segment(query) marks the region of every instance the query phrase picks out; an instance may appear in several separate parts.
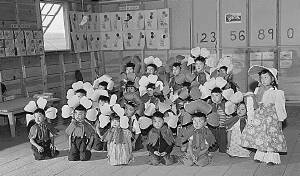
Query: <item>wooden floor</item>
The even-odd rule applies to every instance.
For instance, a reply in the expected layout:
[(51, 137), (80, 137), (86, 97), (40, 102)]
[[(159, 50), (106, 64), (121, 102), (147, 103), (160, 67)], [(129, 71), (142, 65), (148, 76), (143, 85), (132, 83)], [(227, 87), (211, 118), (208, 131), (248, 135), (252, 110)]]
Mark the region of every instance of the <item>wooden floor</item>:
[(277, 166), (268, 166), (264, 164), (259, 164), (250, 159), (230, 158), (226, 154), (214, 153), (213, 161), (211, 165), (204, 167), (186, 167), (180, 164), (175, 164), (171, 166), (151, 166), (147, 164), (147, 152), (143, 151), (134, 153), (135, 159), (129, 166), (110, 166), (107, 162), (106, 157), (106, 153), (93, 151), (91, 160), (84, 162), (71, 162), (67, 160), (67, 142), (66, 137), (63, 133), (64, 126), (59, 126), (61, 129), (61, 134), (55, 141), (57, 148), (61, 151), (59, 157), (45, 161), (34, 161), (28, 141), (26, 137), (25, 128), (21, 127), (17, 129), (17, 137), (13, 139), (9, 137), (8, 129), (1, 127), (0, 134), (0, 175), (15, 176), (38, 176), (53, 175), (66, 176), (70, 175), (74, 176), (79, 175), (94, 176), (114, 175), (131, 176), (135, 175), (148, 176), (146, 175), (157, 176), (161, 175), (165, 176), (169, 175), (174, 176), (178, 175), (183, 176), (193, 175), (212, 176), (250, 176), (254, 175), (261, 176), (300, 176), (300, 107), (287, 107), (289, 116), (287, 126), (284, 130), (288, 143), (288, 154), (281, 157), (282, 159), (282, 164)]

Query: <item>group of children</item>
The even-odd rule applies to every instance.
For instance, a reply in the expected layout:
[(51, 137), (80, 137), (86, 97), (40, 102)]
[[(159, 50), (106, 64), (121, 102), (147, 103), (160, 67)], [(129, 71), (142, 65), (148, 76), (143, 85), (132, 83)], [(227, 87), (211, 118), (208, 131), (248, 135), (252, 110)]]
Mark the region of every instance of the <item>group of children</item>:
[[(253, 93), (242, 93), (237, 84), (233, 81), (232, 72), (233, 66), (229, 57), (221, 58), (214, 68), (210, 68), (205, 64), (210, 54), (207, 49), (198, 47), (191, 50), (191, 57), (179, 56), (169, 59), (163, 68), (161, 59), (150, 56), (144, 59), (144, 64), (136, 57), (126, 57), (123, 61), (124, 66), (119, 86), (115, 87), (112, 78), (108, 75), (104, 75), (95, 80), (93, 85), (87, 82), (80, 81), (73, 84), (71, 89), (67, 92), (67, 105), (62, 106), (62, 117), (67, 118), (72, 117), (71, 122), (65, 131), (69, 138), (69, 148), (68, 160), (73, 161), (91, 159), (91, 149), (107, 151), (108, 160), (111, 165), (125, 165), (134, 160), (131, 152), (145, 148), (149, 151), (149, 164), (154, 165), (162, 164), (170, 165), (177, 161), (187, 165), (205, 166), (211, 163), (213, 152), (225, 153), (233, 157), (250, 157), (250, 149), (256, 149), (254, 160), (258, 162), (264, 162), (270, 164), (280, 164), (280, 158), (279, 153), (287, 151), (286, 141), (282, 132), (282, 122), (286, 117), (284, 91), (278, 90), (277, 69), (260, 66), (252, 66), (249, 70), (248, 74), (260, 83)], [(36, 160), (44, 159), (44, 156), (53, 157), (58, 154), (50, 138), (54, 135), (46, 121), (44, 109), (40, 108), (32, 111), (36, 123), (30, 128), (29, 137)], [(144, 74), (140, 74), (142, 64), (146, 65)], [(180, 154), (172, 152), (176, 146), (180, 149)]]

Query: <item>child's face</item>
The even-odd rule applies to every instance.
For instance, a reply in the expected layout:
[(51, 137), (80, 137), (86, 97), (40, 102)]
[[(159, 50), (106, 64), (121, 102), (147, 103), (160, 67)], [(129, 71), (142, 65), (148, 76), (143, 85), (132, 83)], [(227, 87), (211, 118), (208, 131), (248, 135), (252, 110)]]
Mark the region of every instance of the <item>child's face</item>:
[(163, 119), (158, 117), (154, 117), (152, 121), (153, 125), (154, 128), (159, 129), (163, 126), (164, 122), (164, 120)]
[(205, 121), (204, 117), (194, 117), (193, 120), (193, 125), (195, 129), (200, 129), (205, 126)]
[(115, 128), (119, 128), (120, 126), (120, 121), (116, 119), (113, 119), (111, 122), (111, 127)]
[(125, 111), (125, 115), (128, 117), (132, 117), (133, 116), (135, 112), (135, 108), (129, 105), (126, 105)]
[(180, 71), (180, 67), (173, 67), (173, 75), (177, 76), (178, 74), (179, 76)]
[(227, 76), (227, 71), (224, 69), (220, 69), (219, 72), (219, 76), (224, 78), (225, 80)]
[(264, 73), (266, 74), (261, 74), (260, 78), (262, 85), (267, 86), (269, 86), (273, 80), (273, 76), (272, 78), (269, 73)]
[(75, 110), (74, 117), (76, 121), (82, 122), (84, 120), (86, 113), (85, 111)]
[(242, 116), (246, 115), (247, 111), (246, 106), (245, 104), (240, 104), (237, 109), (237, 114), (238, 116)]
[(222, 97), (221, 93), (212, 93), (211, 96), (212, 101), (215, 103), (220, 103), (222, 99)]
[(35, 122), (38, 124), (42, 123), (46, 118), (45, 117), (42, 113), (36, 113), (34, 114), (35, 120)]
[(147, 66), (146, 73), (150, 74), (154, 74), (155, 72), (155, 68), (154, 68), (151, 66)]
[(99, 106), (103, 106), (105, 103), (109, 103), (108, 102), (101, 100), (99, 100)]
[(127, 87), (126, 91), (127, 89), (127, 93), (128, 92), (134, 93), (135, 92), (135, 88), (133, 87)]
[(126, 72), (125, 70), (126, 74), (133, 73), (134, 71), (133, 67), (126, 67)]
[(80, 98), (81, 98), (86, 95), (80, 92), (77, 92), (76, 95)]
[(149, 88), (148, 87), (147, 92), (149, 96), (153, 96), (154, 92), (155, 91), (151, 88)]
[(106, 90), (106, 87), (105, 87), (101, 85), (99, 85), (98, 89), (101, 90)]
[(205, 64), (204, 63), (200, 61), (196, 61), (195, 64), (195, 70), (199, 72), (203, 70)]

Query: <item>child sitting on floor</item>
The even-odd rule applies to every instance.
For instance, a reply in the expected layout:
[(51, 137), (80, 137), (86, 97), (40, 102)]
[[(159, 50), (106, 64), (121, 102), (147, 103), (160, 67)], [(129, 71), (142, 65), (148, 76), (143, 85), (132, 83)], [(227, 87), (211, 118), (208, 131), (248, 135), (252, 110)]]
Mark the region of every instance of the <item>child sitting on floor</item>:
[(54, 138), (53, 136), (55, 132), (50, 127), (46, 120), (45, 112), (43, 109), (39, 108), (34, 111), (33, 115), (35, 119), (35, 123), (30, 129), (28, 137), (30, 141), (31, 145), (31, 146), (35, 160), (43, 160), (48, 158), (52, 158), (58, 155), (59, 151), (55, 150), (54, 142)]
[(198, 166), (203, 166), (201, 167), (208, 165), (211, 161), (211, 160), (208, 155), (208, 149), (215, 141), (215, 139), (212, 133), (206, 125), (206, 115), (200, 112), (199, 112), (192, 115), (193, 117), (193, 126), (189, 129), (184, 142), (188, 142), (187, 149), (185, 152), (184, 158), (182, 160), (183, 164), (189, 166), (195, 165)]
[(150, 131), (148, 136), (147, 149), (149, 151), (150, 155), (150, 164), (153, 165), (157, 165), (161, 163), (165, 164), (166, 165), (170, 165), (174, 163), (174, 162), (170, 155), (174, 145), (174, 140), (172, 132), (166, 124), (164, 124), (164, 114), (161, 114), (163, 113), (156, 111), (153, 115), (152, 121), (153, 123), (153, 127)]

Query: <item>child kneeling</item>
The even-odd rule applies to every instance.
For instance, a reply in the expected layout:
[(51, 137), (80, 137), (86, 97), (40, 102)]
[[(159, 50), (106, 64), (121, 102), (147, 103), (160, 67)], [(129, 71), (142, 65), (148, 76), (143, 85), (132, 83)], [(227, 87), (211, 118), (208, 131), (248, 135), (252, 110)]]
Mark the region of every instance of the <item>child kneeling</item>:
[(188, 143), (187, 148), (184, 154), (182, 161), (184, 165), (190, 166), (194, 165), (203, 167), (209, 164), (210, 164), (211, 160), (209, 156), (208, 155), (208, 149), (211, 145), (215, 143), (215, 139), (212, 133), (206, 125), (206, 115), (200, 112), (196, 112), (198, 113), (193, 114), (193, 126), (191, 126), (187, 133), (182, 140), (183, 143)]
[(45, 112), (43, 109), (39, 108), (35, 110), (33, 114), (35, 119), (35, 123), (30, 129), (28, 137), (30, 140), (31, 146), (35, 160), (43, 160), (48, 158), (52, 158), (58, 155), (60, 153), (55, 149), (54, 142), (54, 136), (53, 138), (54, 133), (51, 129), (49, 125), (46, 121)]
[(161, 163), (165, 164), (166, 165), (170, 165), (174, 163), (174, 162), (170, 154), (172, 150), (174, 145), (174, 141), (173, 134), (169, 127), (165, 124), (164, 123), (164, 116), (165, 115), (160, 112), (155, 112), (153, 115), (152, 120), (153, 128), (150, 130), (148, 138), (147, 147), (148, 152), (149, 150), (150, 156), (150, 164), (153, 165), (157, 165)]

